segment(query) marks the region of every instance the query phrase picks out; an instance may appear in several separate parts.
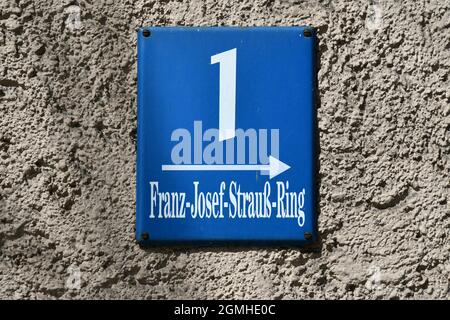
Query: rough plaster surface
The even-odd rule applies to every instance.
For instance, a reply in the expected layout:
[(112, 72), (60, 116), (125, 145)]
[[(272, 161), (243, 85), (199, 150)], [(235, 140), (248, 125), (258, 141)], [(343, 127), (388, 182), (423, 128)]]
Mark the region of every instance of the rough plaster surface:
[[(450, 55), (450, 4), (447, 0), (309, 1), (268, 0), (224, 1), (63, 1), (1, 0), (0, 5), (0, 298), (285, 298), (430, 298), (449, 299), (450, 253), (450, 92), (449, 87)], [(309, 24), (319, 28), (321, 68), (318, 75), (320, 94), (318, 113), (320, 137), (320, 206), (319, 229), (321, 237), (317, 252), (275, 248), (180, 248), (143, 250), (134, 243), (135, 204), (136, 61), (136, 27), (146, 25), (299, 25)]]

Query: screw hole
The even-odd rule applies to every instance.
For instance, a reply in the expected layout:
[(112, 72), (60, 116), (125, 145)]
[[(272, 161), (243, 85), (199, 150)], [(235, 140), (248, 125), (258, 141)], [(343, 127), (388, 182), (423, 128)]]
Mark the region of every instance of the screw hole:
[(150, 30), (146, 29), (144, 30), (143, 31), (143, 36), (145, 37), (149, 37), (151, 34)]

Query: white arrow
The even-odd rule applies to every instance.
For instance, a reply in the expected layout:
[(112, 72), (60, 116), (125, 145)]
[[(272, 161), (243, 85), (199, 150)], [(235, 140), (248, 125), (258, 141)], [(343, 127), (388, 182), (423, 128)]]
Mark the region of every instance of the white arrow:
[(269, 175), (271, 179), (289, 169), (291, 167), (272, 156), (269, 156), (269, 165), (162, 165), (162, 171), (261, 171), (261, 175)]

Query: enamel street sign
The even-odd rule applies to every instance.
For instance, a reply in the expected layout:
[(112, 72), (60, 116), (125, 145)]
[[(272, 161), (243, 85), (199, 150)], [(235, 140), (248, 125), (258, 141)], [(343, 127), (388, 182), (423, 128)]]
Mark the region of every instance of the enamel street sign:
[(137, 139), (137, 201), (136, 240), (143, 245), (214, 243), (306, 244), (316, 241), (315, 192), (315, 57), (316, 34), (315, 29), (304, 27), (257, 27), (253, 28), (215, 27), (210, 28), (152, 27), (140, 29), (138, 33), (138, 116)]

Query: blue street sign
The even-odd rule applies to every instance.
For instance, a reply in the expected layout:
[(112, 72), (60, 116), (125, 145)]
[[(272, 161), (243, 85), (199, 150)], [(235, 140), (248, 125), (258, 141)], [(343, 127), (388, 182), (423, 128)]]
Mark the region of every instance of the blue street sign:
[(219, 27), (192, 28), (180, 27), (152, 27), (140, 29), (138, 33), (138, 91), (136, 240), (143, 245), (238, 242), (267, 244), (274, 243), (302, 245), (316, 241), (315, 192), (315, 93), (316, 31), (307, 27), (257, 27), (253, 28)]

